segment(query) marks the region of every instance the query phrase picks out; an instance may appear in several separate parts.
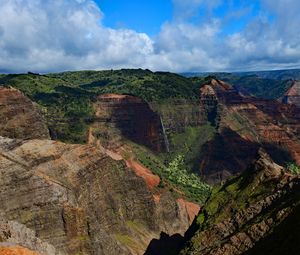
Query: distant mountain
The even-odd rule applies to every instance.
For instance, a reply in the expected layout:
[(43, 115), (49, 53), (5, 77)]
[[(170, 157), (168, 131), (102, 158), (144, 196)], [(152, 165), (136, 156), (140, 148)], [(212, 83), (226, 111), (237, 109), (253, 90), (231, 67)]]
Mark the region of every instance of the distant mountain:
[(209, 75), (216, 75), (219, 77), (225, 77), (228, 75), (232, 75), (241, 77), (248, 76), (253, 76), (253, 75), (257, 76), (261, 78), (269, 79), (284, 80), (292, 79), (299, 80), (300, 78), (300, 69), (283, 69), (285, 70), (280, 70), (262, 71), (258, 71), (238, 72), (188, 72), (182, 73), (180, 74), (186, 77), (205, 77)]
[(184, 76), (194, 79), (197, 77), (203, 78), (209, 75), (225, 81), (235, 86), (239, 89), (248, 92), (248, 93), (260, 98), (271, 99), (277, 99), (283, 96), (286, 91), (290, 88), (294, 80), (300, 80), (300, 69), (295, 69), (291, 70), (285, 70), (267, 71), (245, 72), (238, 72), (228, 73), (224, 72), (204, 73), (183, 73)]
[(271, 79), (282, 80), (287, 80), (291, 79), (298, 80), (300, 79), (300, 69), (289, 69), (285, 70), (281, 70), (265, 71), (260, 71), (246, 72), (234, 73), (234, 74), (242, 76), (253, 75), (255, 75), (261, 78)]

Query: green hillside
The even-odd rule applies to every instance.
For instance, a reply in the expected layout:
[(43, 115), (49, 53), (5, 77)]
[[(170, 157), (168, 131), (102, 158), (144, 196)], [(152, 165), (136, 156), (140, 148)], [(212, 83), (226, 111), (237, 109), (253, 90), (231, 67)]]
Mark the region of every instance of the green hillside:
[(179, 98), (191, 100), (196, 100), (198, 96), (198, 90), (201, 84), (204, 79), (200, 79), (196, 82), (182, 76), (176, 74), (164, 72), (152, 72), (148, 70), (136, 69), (124, 69), (120, 70), (96, 71), (85, 71), (57, 73), (42, 75), (30, 73), (26, 74), (12, 74), (0, 76), (0, 84), (6, 86), (11, 86), (20, 90), (33, 100), (39, 104), (45, 115), (53, 137), (65, 142), (78, 143), (84, 143), (86, 140), (86, 133), (88, 125), (93, 117), (92, 102), (96, 95), (107, 93), (130, 94), (142, 98), (146, 101), (151, 102), (158, 102), (170, 98)]

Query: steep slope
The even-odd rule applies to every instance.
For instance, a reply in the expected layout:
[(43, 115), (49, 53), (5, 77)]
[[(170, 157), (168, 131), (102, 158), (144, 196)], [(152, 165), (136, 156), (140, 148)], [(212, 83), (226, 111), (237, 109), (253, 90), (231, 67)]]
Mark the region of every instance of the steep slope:
[(205, 109), (208, 120), (218, 131), (216, 136), (206, 144), (206, 151), (203, 156), (200, 166), (200, 170), (207, 178), (210, 182), (221, 181), (227, 178), (231, 175), (245, 170), (256, 154), (258, 148), (262, 146), (268, 151), (277, 162), (284, 164), (288, 161), (293, 160), (300, 165), (300, 142), (299, 138), (300, 116), (296, 109), (282, 104), (276, 101), (258, 99), (253, 97), (241, 95), (227, 83), (213, 79), (211, 82), (203, 86), (200, 90), (200, 99), (202, 107)]
[(114, 134), (110, 137), (108, 132), (112, 133), (115, 129), (115, 132), (120, 132), (121, 136), (134, 142), (148, 147), (153, 150), (158, 152), (166, 150), (166, 144), (164, 138), (162, 123), (159, 115), (152, 110), (147, 103), (139, 98), (127, 95), (109, 94), (99, 95), (94, 105), (95, 113), (93, 124), (90, 126), (93, 131), (93, 136), (104, 139), (105, 138), (109, 144), (115, 138), (116, 134)]
[(33, 139), (37, 138), (42, 139), (49, 139), (49, 132), (44, 120), (37, 107), (25, 96), (19, 91), (15, 89), (6, 87), (0, 87), (0, 135), (13, 138), (29, 139)]
[(258, 157), (253, 163), (251, 167), (240, 177), (230, 180), (220, 187), (216, 189), (192, 227), (195, 230), (192, 238), (180, 254), (197, 254), (202, 255), (209, 254), (213, 255), (224, 254), (232, 255), (236, 254), (298, 254), (299, 250), (299, 246), (298, 242), (288, 242), (299, 238), (299, 231), (300, 187), (300, 178), (287, 173), (285, 169), (274, 163), (271, 159), (264, 151), (260, 150)]
[[(95, 146), (100, 150), (116, 160), (124, 160), (128, 166), (134, 170), (137, 175), (145, 179), (146, 183), (152, 188), (163, 187), (170, 190), (181, 199), (183, 196), (193, 201), (204, 202), (211, 189), (206, 185), (201, 185), (200, 180), (197, 176), (187, 176), (179, 178), (180, 171), (176, 175), (176, 179), (170, 176), (173, 174), (168, 169), (168, 163), (165, 163), (167, 158), (171, 158), (170, 163), (177, 158), (174, 148), (173, 139), (169, 140), (171, 119), (169, 119), (165, 125), (161, 116), (151, 108), (150, 104), (139, 98), (127, 95), (111, 94), (104, 94), (97, 97), (93, 105), (95, 114), (93, 121), (90, 125), (88, 135), (88, 143)], [(184, 112), (173, 119), (175, 126), (179, 127), (180, 131), (175, 128), (171, 132), (183, 132), (188, 126), (192, 125), (196, 128), (199, 115), (195, 117), (192, 115), (186, 117), (186, 126), (181, 126), (182, 122), (176, 123), (179, 119), (184, 119)], [(173, 154), (176, 155), (174, 159), (169, 156)], [(182, 179), (181, 184), (178, 183), (178, 179)], [(171, 171), (177, 171), (174, 167)], [(196, 120), (196, 124), (191, 120)], [(180, 104), (179, 108), (184, 105)], [(188, 115), (190, 111), (185, 113)], [(198, 141), (192, 141), (193, 143)]]

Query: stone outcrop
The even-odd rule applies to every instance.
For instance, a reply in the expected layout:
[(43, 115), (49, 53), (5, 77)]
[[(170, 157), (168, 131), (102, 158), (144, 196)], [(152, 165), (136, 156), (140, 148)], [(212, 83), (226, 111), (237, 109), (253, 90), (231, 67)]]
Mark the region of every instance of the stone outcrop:
[(13, 88), (4, 87), (0, 86), (0, 135), (12, 138), (27, 139), (49, 139), (49, 132), (44, 120), (37, 107), (23, 94), (20, 91)]
[(190, 240), (180, 254), (198, 255), (217, 255), (226, 254), (230, 255), (249, 254), (298, 254), (299, 245), (294, 243), (286, 242), (283, 240), (291, 240), (299, 238), (299, 208), (300, 180), (299, 176), (293, 176), (287, 173), (285, 169), (274, 163), (264, 151), (260, 150), (257, 159), (249, 169), (240, 177), (229, 181), (216, 191), (207, 203), (198, 218), (193, 227), (197, 229)]
[(283, 97), (282, 102), (286, 104), (290, 104), (294, 105), (299, 108), (300, 108), (300, 81), (295, 81), (294, 83), (285, 94)]
[(107, 94), (98, 96), (94, 105), (95, 113), (95, 118), (94, 122), (91, 126), (93, 135), (97, 138), (108, 141), (104, 147), (108, 148), (117, 144), (116, 137), (124, 137), (134, 142), (145, 146), (155, 151), (165, 151), (166, 147), (161, 120), (158, 114), (154, 112), (146, 102), (139, 98), (127, 95)]
[(28, 228), (24, 225), (14, 221), (9, 221), (0, 216), (0, 254), (14, 255), (18, 255), (22, 254), (26, 255), (37, 254), (51, 254), (60, 255), (60, 253), (51, 245), (47, 243), (36, 237), (36, 232), (33, 230)]

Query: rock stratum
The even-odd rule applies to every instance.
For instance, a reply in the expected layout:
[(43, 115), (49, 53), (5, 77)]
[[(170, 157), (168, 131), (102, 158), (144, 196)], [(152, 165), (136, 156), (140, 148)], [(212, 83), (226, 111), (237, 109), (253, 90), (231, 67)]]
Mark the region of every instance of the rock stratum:
[(49, 132), (44, 120), (38, 110), (37, 106), (28, 98), (23, 95), (19, 90), (12, 88), (4, 87), (0, 86), (0, 135), (12, 138), (31, 139), (50, 139)]
[(105, 94), (97, 97), (95, 104), (94, 102), (95, 117), (94, 122), (91, 126), (93, 136), (106, 139), (107, 143), (106, 147), (108, 148), (113, 145), (116, 140), (116, 137), (123, 137), (137, 143), (145, 146), (155, 151), (161, 152), (166, 150), (166, 144), (164, 138), (163, 128), (161, 120), (158, 114), (152, 110), (146, 102), (136, 97), (127, 95), (109, 94)]

